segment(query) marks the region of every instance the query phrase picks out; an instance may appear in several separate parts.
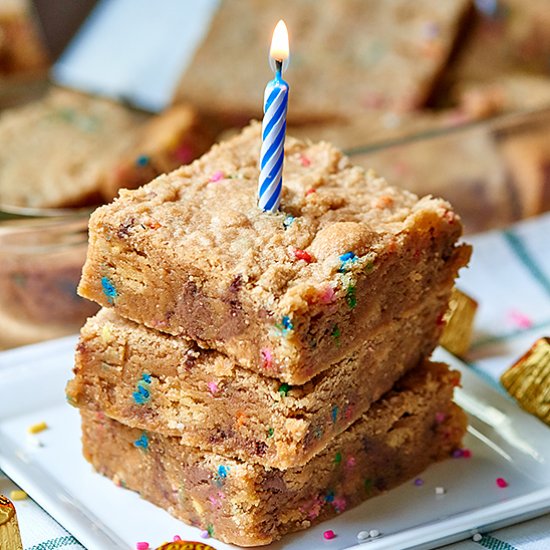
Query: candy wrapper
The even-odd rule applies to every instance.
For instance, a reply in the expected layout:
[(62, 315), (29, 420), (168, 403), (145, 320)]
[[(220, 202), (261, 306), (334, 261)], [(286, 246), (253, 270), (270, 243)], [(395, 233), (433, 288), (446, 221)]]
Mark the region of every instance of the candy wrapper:
[(550, 426), (550, 338), (545, 337), (537, 340), (526, 354), (521, 358), (501, 376), (501, 382), (506, 389), (519, 403), (525, 410), (533, 414)]
[(0, 549), (13, 550), (23, 550), (23, 547), (20, 535), (15, 509), (13, 504), (9, 499), (4, 496), (0, 495)]
[(451, 296), (448, 310), (444, 318), (446, 325), (441, 338), (440, 344), (453, 354), (460, 357), (466, 354), (470, 346), (473, 330), (474, 317), (479, 303), (455, 287)]

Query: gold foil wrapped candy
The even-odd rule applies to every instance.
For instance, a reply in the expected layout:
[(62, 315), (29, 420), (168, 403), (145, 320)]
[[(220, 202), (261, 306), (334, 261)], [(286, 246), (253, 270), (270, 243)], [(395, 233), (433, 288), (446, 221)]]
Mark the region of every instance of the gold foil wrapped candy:
[(13, 550), (23, 550), (15, 509), (13, 504), (9, 499), (2, 495), (0, 495), (0, 549)]
[(519, 403), (524, 409), (538, 417), (550, 426), (550, 338), (545, 337), (537, 340), (527, 353), (523, 356), (501, 376), (501, 382), (506, 389)]
[(440, 342), (440, 344), (453, 354), (460, 357), (465, 355), (469, 349), (472, 336), (474, 319), (478, 304), (476, 301), (455, 287), (453, 290), (449, 303), (449, 307), (444, 317), (446, 324)]

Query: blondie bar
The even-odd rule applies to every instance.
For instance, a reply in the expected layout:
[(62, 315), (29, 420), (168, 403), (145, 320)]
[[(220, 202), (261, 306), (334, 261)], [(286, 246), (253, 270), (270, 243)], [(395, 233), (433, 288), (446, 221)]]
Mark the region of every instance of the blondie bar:
[(182, 445), (177, 437), (168, 437), (125, 426), (101, 413), (82, 410), (84, 455), (98, 471), (160, 506), (184, 521), (208, 530), (217, 539), (244, 546), (268, 544), (288, 532), (300, 530), (342, 512), (368, 498), (406, 481), (424, 469), (435, 460), (443, 458), (459, 446), (465, 431), (465, 415), (451, 400), (454, 386), (458, 383), (459, 373), (449, 371), (445, 365), (427, 363), (409, 373), (352, 426), (335, 438), (327, 448), (303, 466), (286, 470), (270, 469)]
[[(442, 328), (441, 318), (446, 308), (446, 292), (441, 296), (434, 296), (377, 330), (351, 355), (318, 375), (303, 386), (292, 386), (238, 367), (233, 359), (214, 351), (201, 350), (193, 342), (164, 334), (123, 319), (107, 308), (89, 320), (82, 330), (76, 356), (75, 377), (69, 384), (67, 392), (69, 403), (102, 412), (126, 425), (164, 434), (180, 436), (184, 444), (245, 460), (283, 469), (302, 465), (327, 445), (334, 436), (347, 428), (393, 385), (395, 381), (432, 351), (436, 344)], [(334, 345), (338, 345), (340, 328), (336, 327), (331, 337)]]
[[(291, 107), (289, 115), (291, 121), (304, 121), (334, 120), (347, 115), (355, 116), (370, 109), (399, 110), (412, 110), (425, 104), (448, 58), (465, 16), (471, 6), (471, 0), (417, 0), (413, 2), (406, 0), (342, 0), (323, 3), (322, 7), (314, 0), (282, 1), (242, 0), (238, 2), (223, 0), (204, 39), (182, 77), (176, 97), (237, 122), (260, 116), (261, 100), (257, 85), (270, 77), (266, 57), (271, 31), (278, 19), (283, 18), (287, 24), (290, 36), (291, 60), (288, 70), (288, 80), (291, 85)], [(219, 89), (219, 78), (224, 82), (223, 94)]]
[(176, 106), (159, 115), (150, 117), (114, 102), (61, 89), (54, 89), (42, 99), (21, 107), (5, 111), (0, 118), (0, 140), (3, 145), (0, 151), (0, 204), (23, 207), (46, 208), (68, 207), (102, 203), (116, 195), (120, 187), (136, 187), (167, 171), (172, 170), (204, 153), (214, 140), (215, 127), (208, 125), (201, 125), (197, 113), (187, 105)]
[[(368, 338), (368, 332), (382, 326), (435, 290), (445, 288), (450, 293), (457, 270), (468, 261), (470, 246), (456, 244), (463, 227), (447, 202), (429, 197), (422, 198), (390, 186), (372, 172), (353, 166), (345, 156), (326, 142), (314, 144), (287, 138), (281, 212), (272, 215), (257, 209), (258, 162), (260, 146), (260, 127), (255, 122), (236, 137), (217, 146), (200, 159), (135, 191), (122, 191), (118, 200), (95, 211), (90, 220), (90, 246), (79, 289), (80, 295), (116, 309), (120, 315), (161, 331), (195, 340), (203, 347), (217, 349), (238, 359), (241, 365), (289, 384), (303, 384), (325, 368), (349, 355)], [(342, 328), (338, 347), (331, 336), (336, 325)]]

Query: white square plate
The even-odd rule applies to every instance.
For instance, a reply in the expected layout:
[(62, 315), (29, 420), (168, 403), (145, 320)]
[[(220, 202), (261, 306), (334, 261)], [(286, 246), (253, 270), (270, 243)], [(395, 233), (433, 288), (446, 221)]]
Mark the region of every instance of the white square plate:
[[(542, 514), (550, 510), (550, 430), (544, 424), (522, 411), (511, 401), (491, 387), (455, 358), (439, 349), (436, 358), (447, 362), (463, 373), (463, 389), (457, 391), (456, 400), (469, 414), (470, 426), (465, 445), (472, 450), (472, 458), (451, 459), (432, 466), (422, 474), (423, 486), (416, 486), (410, 482), (306, 531), (285, 537), (281, 542), (272, 544), (269, 549), (305, 550), (320, 549), (340, 550), (358, 545), (356, 535), (360, 530), (378, 529), (383, 535), (366, 543), (364, 549), (432, 548), (468, 537), (477, 531), (481, 532)], [(95, 473), (80, 454), (79, 413), (65, 402), (64, 387), (71, 374), (75, 337), (70, 337), (0, 354), (0, 467), (34, 499), (89, 550), (121, 549), (134, 548), (136, 541), (147, 540), (154, 547), (178, 534), (184, 539), (200, 541), (200, 530), (185, 525), (132, 492), (117, 487), (109, 480)], [(38, 448), (28, 442), (27, 426), (45, 420), (50, 428), (38, 436), (44, 446)], [(210, 543), (218, 550), (236, 548), (211, 539)], [(324, 540), (322, 533), (331, 528), (338, 536), (332, 540)], [(502, 489), (494, 481), (499, 477), (506, 479), (510, 486)], [(446, 495), (435, 495), (436, 486), (445, 487)]]

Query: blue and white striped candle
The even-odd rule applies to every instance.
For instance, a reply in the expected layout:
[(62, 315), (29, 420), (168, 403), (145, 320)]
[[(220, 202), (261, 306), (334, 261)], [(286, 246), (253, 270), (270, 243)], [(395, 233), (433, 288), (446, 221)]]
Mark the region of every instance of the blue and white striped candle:
[(281, 19), (274, 30), (270, 53), (270, 57), (274, 62), (276, 75), (274, 79), (267, 84), (264, 96), (264, 115), (262, 127), (262, 141), (260, 161), (260, 171), (258, 195), (258, 205), (261, 210), (268, 212), (277, 212), (279, 208), (282, 188), (282, 177), (284, 157), (284, 145), (286, 130), (286, 118), (289, 86), (282, 78), (284, 64), (288, 59), (289, 52), (287, 26)]

